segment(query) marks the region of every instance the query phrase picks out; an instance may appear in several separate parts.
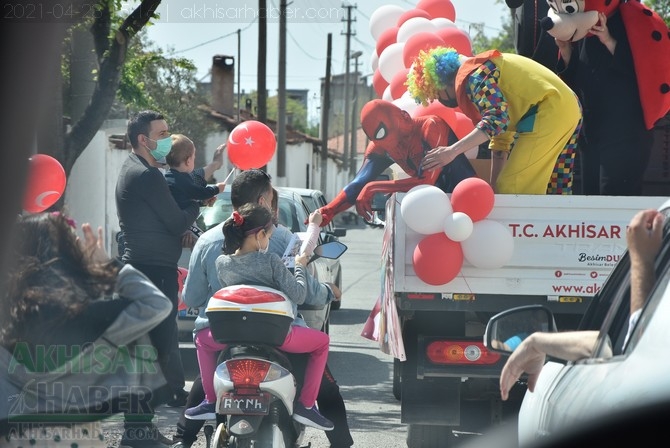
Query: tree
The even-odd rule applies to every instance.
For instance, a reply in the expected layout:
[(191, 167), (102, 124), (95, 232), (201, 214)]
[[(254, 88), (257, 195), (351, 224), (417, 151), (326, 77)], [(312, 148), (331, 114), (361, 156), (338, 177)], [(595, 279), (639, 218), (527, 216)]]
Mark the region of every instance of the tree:
[(647, 5), (651, 9), (660, 15), (670, 27), (670, 0), (644, 0), (643, 3)]
[[(198, 90), (196, 75), (197, 70), (192, 61), (188, 59), (168, 56), (152, 42), (147, 39), (145, 33), (140, 33), (128, 50), (128, 57), (122, 71), (118, 92), (118, 101), (126, 110), (134, 113), (141, 110), (150, 109), (163, 113), (169, 120), (171, 132), (187, 135), (194, 143), (197, 148), (203, 148), (208, 134), (215, 130), (214, 122), (209, 120), (206, 115), (199, 107), (207, 103), (206, 95)], [(202, 150), (196, 153), (198, 163), (202, 163)]]
[[(39, 144), (44, 153), (46, 148), (53, 148), (49, 153), (61, 162), (67, 174), (69, 174), (76, 160), (86, 148), (108, 115), (115, 99), (128, 49), (132, 40), (152, 18), (157, 17), (155, 12), (162, 0), (144, 0), (125, 17), (118, 17), (115, 13), (121, 10), (124, 3), (120, 0), (99, 0), (91, 21), (82, 21), (83, 25), (88, 26), (92, 34), (99, 68), (96, 74), (96, 85), (90, 102), (83, 114), (62, 137), (62, 144), (56, 144), (52, 141), (43, 141)], [(48, 139), (54, 139), (54, 135), (59, 134), (57, 129), (55, 132), (40, 132), (41, 135), (49, 135)], [(60, 123), (61, 119), (53, 117), (52, 123)], [(62, 114), (62, 110), (53, 112)]]
[(473, 54), (476, 54), (483, 51), (491, 49), (497, 49), (503, 52), (515, 53), (514, 36), (514, 29), (512, 13), (510, 12), (502, 22), (502, 31), (496, 36), (489, 38), (484, 33), (484, 24), (476, 24), (472, 25), (476, 31), (472, 39)]

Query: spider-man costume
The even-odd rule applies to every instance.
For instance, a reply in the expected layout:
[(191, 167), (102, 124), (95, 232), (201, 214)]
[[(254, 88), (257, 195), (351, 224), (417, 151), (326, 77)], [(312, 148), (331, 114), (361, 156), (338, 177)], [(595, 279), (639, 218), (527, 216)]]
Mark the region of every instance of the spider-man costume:
[[(361, 124), (364, 131), (371, 141), (366, 149), (363, 163), (353, 180), (328, 204), (320, 209), (323, 216), (322, 226), (328, 224), (334, 216), (355, 204), (358, 214), (367, 219), (372, 217), (371, 203), (373, 196), (377, 193), (405, 192), (418, 185), (424, 184), (435, 185), (446, 192), (451, 192), (457, 183), (466, 178), (475, 176), (475, 172), (465, 155), (461, 154), (452, 162), (441, 169), (423, 172), (420, 166), (425, 153), (438, 146), (447, 146), (456, 142), (456, 137), (445, 121), (437, 116), (428, 116), (413, 118), (405, 111), (388, 101), (382, 100), (372, 100), (365, 105), (361, 112)], [(373, 181), (394, 162), (411, 177), (405, 179), (384, 181)]]

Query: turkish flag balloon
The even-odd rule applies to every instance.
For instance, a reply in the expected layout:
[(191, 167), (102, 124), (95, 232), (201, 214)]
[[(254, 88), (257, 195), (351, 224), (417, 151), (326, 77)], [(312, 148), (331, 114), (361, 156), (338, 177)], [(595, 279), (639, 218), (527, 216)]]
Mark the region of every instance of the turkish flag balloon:
[(416, 5), (416, 9), (421, 9), (427, 12), (433, 19), (440, 17), (446, 18), (452, 21), (455, 21), (455, 8), (450, 0), (420, 0)]
[(463, 180), (455, 186), (450, 199), (452, 206), (454, 212), (461, 212), (467, 214), (473, 222), (483, 220), (492, 210), (494, 205), (495, 197), (492, 187), (483, 179), (476, 177), (472, 177)]
[(258, 121), (252, 120), (248, 120), (238, 125), (233, 129), (228, 138), (227, 145), (228, 156), (232, 164), (242, 170), (259, 168), (267, 164), (272, 158), (276, 149), (276, 139), (273, 131), (266, 125)]
[(408, 38), (403, 49), (403, 60), (405, 67), (410, 67), (421, 50), (427, 51), (428, 50), (445, 45), (445, 41), (434, 32), (420, 32), (413, 35)]
[(66, 177), (65, 172), (61, 164), (53, 157), (43, 154), (35, 154), (29, 160), (29, 166), (27, 184), (23, 202), (23, 209), (28, 212), (35, 213), (42, 212), (57, 202), (63, 194), (66, 184)]
[(413, 254), (413, 263), (414, 271), (421, 280), (430, 285), (442, 285), (448, 283), (454, 279), (461, 270), (463, 262), (463, 251), (460, 243), (451, 240), (442, 232), (424, 237), (417, 245)]

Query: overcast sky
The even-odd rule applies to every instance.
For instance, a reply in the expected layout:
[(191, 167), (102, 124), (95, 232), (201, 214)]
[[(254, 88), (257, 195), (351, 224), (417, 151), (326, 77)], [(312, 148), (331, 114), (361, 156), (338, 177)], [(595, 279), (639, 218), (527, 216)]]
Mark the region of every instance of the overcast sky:
[[(257, 0), (163, 0), (158, 11), (162, 16), (148, 31), (149, 38), (162, 48), (171, 49), (178, 55), (193, 60), (198, 68), (198, 77), (202, 80), (208, 80), (213, 55), (220, 54), (233, 56), (237, 59), (237, 30), (241, 29), (241, 67), (241, 89), (248, 92), (256, 89), (257, 45), (258, 30), (257, 21), (253, 17), (258, 5)], [(296, 18), (288, 20), (286, 87), (292, 89), (309, 88), (310, 107), (310, 117), (315, 118), (320, 94), (320, 78), (325, 76), (326, 66), (327, 34), (332, 32), (332, 74), (345, 73), (346, 23), (346, 11), (343, 7), (347, 3), (335, 0), (289, 0), (289, 8)], [(351, 52), (362, 50), (363, 56), (359, 58), (359, 70), (364, 74), (372, 74), (371, 58), (376, 43), (370, 32), (369, 19), (381, 5), (397, 5), (406, 10), (414, 9), (419, 0), (362, 0), (358, 3), (349, 3), (355, 6), (351, 13), (355, 20), (352, 24), (353, 35), (350, 42)], [(469, 33), (471, 24), (484, 23), (486, 35), (497, 35), (501, 29), (501, 17), (509, 13), (504, 3), (493, 0), (452, 0), (456, 13), (456, 26)], [(278, 78), (278, 19), (269, 19), (268, 27), (267, 86), (271, 95), (276, 94)], [(299, 19), (307, 8), (312, 12), (318, 12), (322, 19), (312, 22)], [(202, 18), (209, 13), (210, 17), (217, 8), (225, 8), (226, 19)], [(268, 7), (278, 11), (280, 0), (267, 0)]]

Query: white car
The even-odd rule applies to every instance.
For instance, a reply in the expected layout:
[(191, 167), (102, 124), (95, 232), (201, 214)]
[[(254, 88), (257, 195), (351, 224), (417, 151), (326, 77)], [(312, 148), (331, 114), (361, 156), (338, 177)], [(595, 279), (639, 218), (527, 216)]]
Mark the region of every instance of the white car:
[[(544, 365), (533, 393), (526, 392), (518, 417), (518, 429), (519, 445), (534, 445), (548, 437), (554, 438), (577, 428), (583, 428), (625, 413), (670, 403), (670, 357), (666, 355), (670, 338), (670, 225), (666, 219), (663, 244), (656, 261), (656, 283), (626, 346), (623, 342), (628, 330), (630, 299), (630, 260), (626, 252), (608, 278), (600, 292), (595, 296), (580, 325), (581, 330), (601, 330), (593, 356), (574, 362), (568, 362), (552, 359)], [(523, 313), (523, 309), (513, 309), (492, 318), (487, 327), (486, 342), (489, 347), (496, 345), (496, 340), (504, 341), (507, 336), (499, 335), (494, 327), (504, 328), (510, 319)], [(660, 209), (666, 216), (670, 215), (670, 200)]]

